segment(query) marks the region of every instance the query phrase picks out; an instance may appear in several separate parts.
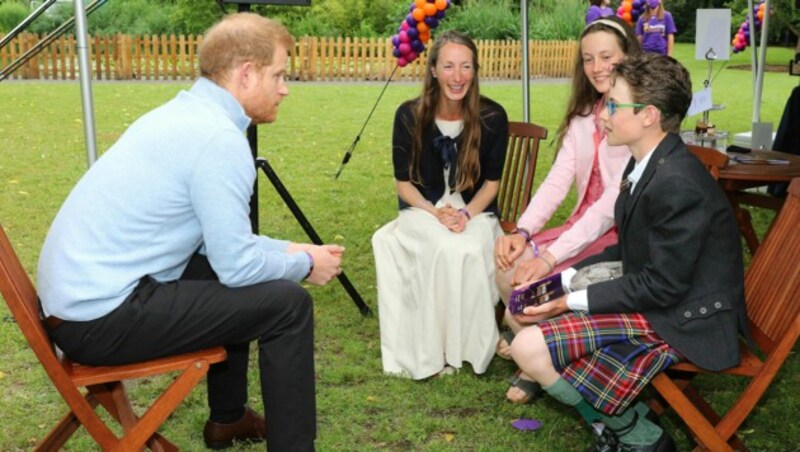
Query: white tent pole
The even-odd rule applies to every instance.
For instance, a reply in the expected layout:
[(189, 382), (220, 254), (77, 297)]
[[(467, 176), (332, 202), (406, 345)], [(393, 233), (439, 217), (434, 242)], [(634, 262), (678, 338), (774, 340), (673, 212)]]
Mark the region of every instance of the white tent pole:
[(97, 160), (96, 141), (91, 80), (91, 73), (89, 61), (87, 22), (85, 9), (83, 0), (74, 0), (74, 4), (76, 23), (77, 46), (79, 65), (79, 69), (85, 138), (87, 153), (87, 161), (89, 167)]
[(753, 89), (755, 93), (757, 67), (758, 61), (757, 63), (755, 40), (755, 21), (753, 11), (753, 0), (748, 0), (748, 13), (746, 19), (749, 25), (749, 41), (751, 61), (751, 69)]
[(528, 33), (528, 18), (527, 14), (528, 10), (527, 0), (521, 0), (521, 11), (522, 31), (521, 35), (522, 41), (522, 58), (523, 100), (523, 122), (530, 122), (530, 87), (529, 64), (529, 52), (528, 48), (529, 44)]
[(764, 5), (764, 16), (762, 20), (761, 36), (760, 37), (759, 61), (756, 78), (754, 99), (753, 114), (753, 122), (760, 122), (760, 110), (762, 95), (764, 74), (765, 70), (767, 45), (768, 41), (769, 7), (769, 0), (765, 0)]

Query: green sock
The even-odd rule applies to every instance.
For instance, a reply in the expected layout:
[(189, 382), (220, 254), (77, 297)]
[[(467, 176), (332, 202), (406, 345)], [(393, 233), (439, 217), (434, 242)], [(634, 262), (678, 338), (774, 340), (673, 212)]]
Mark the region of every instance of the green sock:
[(590, 426), (594, 422), (601, 420), (601, 413), (594, 409), (581, 395), (575, 388), (564, 379), (560, 377), (555, 383), (547, 387), (542, 387), (542, 389), (555, 399), (564, 404), (574, 407), (580, 415)]
[[(580, 415), (591, 427), (592, 422), (600, 421), (613, 430), (629, 430), (619, 436), (621, 442), (633, 445), (649, 445), (654, 443), (660, 436), (662, 432), (661, 428), (644, 417), (647, 411), (647, 407), (639, 401), (636, 406), (616, 416), (608, 416), (597, 410), (585, 400), (577, 390), (563, 378), (559, 378), (555, 383), (542, 389), (559, 402), (572, 406), (578, 411)], [(637, 412), (640, 412), (632, 429), (625, 429), (632, 423)]]
[[(661, 435), (663, 430), (657, 425), (646, 419), (640, 407), (631, 407), (619, 415), (609, 416), (601, 413), (601, 420), (608, 427), (618, 433), (620, 442), (631, 445), (650, 445), (656, 442)], [(628, 427), (634, 419), (637, 414), (636, 422), (630, 429)]]

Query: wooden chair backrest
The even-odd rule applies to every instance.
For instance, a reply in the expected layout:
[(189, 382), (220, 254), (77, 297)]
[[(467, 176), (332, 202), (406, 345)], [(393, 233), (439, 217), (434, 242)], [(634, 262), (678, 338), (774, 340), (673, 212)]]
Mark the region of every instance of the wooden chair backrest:
[(0, 225), (0, 290), (7, 304), (19, 327), (36, 355), (45, 367), (59, 364), (53, 345), (40, 320), (39, 304), (35, 289), (30, 279), (25, 271), (4, 230)]
[(720, 174), (720, 170), (726, 166), (729, 160), (728, 156), (714, 149), (690, 144), (691, 145), (687, 145), (688, 149), (698, 158), (709, 171), (714, 179), (718, 181)]
[(789, 186), (787, 198), (782, 208), (765, 239), (752, 259), (745, 276), (745, 295), (752, 333), (761, 350), (768, 354), (772, 352), (778, 343), (792, 337), (796, 340), (800, 331), (800, 266), (797, 259), (800, 254), (800, 233), (797, 228), (800, 223), (800, 178), (795, 178)]
[(540, 142), (547, 138), (547, 129), (536, 124), (520, 122), (509, 122), (509, 139), (505, 163), (498, 196), (498, 204), (501, 226), (505, 232), (509, 232), (515, 228), (516, 221), (526, 208), (531, 196)]

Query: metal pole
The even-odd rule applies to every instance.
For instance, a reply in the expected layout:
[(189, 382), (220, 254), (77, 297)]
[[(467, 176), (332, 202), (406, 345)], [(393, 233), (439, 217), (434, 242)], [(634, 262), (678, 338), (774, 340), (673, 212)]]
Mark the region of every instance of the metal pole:
[(753, 122), (760, 122), (760, 109), (762, 97), (764, 70), (766, 62), (766, 55), (768, 40), (769, 8), (769, 0), (765, 0), (764, 5), (764, 9), (765, 13), (762, 22), (759, 56), (759, 63), (756, 78), (754, 99), (753, 116)]
[(74, 0), (74, 5), (76, 22), (77, 48), (79, 63), (81, 94), (83, 109), (83, 113), (84, 129), (87, 153), (87, 163), (90, 167), (97, 159), (96, 140), (94, 118), (92, 89), (91, 84), (91, 72), (89, 62), (86, 13), (83, 0)]
[[(749, 25), (749, 30), (750, 34), (749, 38), (750, 42), (749, 43), (751, 50), (751, 66), (753, 89), (754, 93), (756, 88), (756, 75), (758, 68), (758, 63), (756, 55), (755, 38), (755, 30), (756, 32), (753, 10), (753, 0), (748, 0), (748, 14), (747, 18)], [(753, 116), (753, 122), (759, 121)]]
[(527, 0), (521, 0), (521, 11), (522, 31), (521, 35), (522, 43), (522, 55), (523, 103), (523, 122), (530, 122), (530, 87), (529, 64), (529, 52), (528, 47), (529, 43), (528, 36), (528, 9)]

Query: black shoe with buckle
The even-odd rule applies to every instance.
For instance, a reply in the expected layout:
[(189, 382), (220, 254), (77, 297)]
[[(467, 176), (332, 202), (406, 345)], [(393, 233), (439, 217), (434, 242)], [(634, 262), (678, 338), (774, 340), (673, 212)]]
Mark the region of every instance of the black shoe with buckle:
[(621, 442), (619, 438), (633, 429), (638, 420), (638, 413), (636, 413), (631, 423), (624, 427), (615, 431), (607, 426), (602, 431), (599, 436), (597, 443), (588, 449), (587, 452), (676, 452), (676, 447), (674, 441), (668, 433), (662, 429), (662, 433), (654, 443), (649, 445), (632, 445)]

